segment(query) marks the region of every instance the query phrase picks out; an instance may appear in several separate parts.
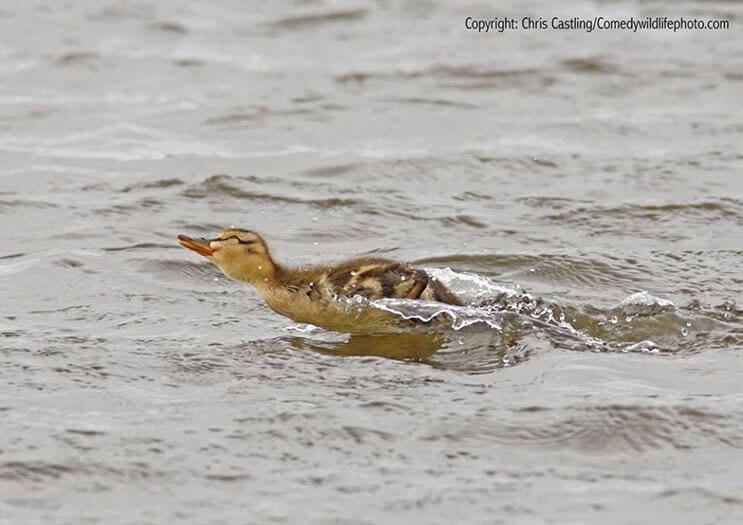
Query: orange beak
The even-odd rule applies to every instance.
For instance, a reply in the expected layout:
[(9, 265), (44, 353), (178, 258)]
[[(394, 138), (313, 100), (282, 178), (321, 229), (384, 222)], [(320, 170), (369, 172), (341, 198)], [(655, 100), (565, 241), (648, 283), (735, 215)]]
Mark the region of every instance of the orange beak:
[(207, 257), (212, 256), (214, 252), (206, 239), (194, 239), (184, 235), (178, 235), (178, 240), (181, 245), (198, 253), (203, 256)]

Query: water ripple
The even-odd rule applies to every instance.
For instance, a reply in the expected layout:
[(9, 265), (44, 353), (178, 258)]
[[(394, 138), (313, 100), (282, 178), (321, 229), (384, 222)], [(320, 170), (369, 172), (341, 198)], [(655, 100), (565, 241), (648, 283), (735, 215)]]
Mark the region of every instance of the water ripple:
[(183, 196), (194, 199), (215, 198), (222, 199), (226, 197), (243, 200), (276, 203), (303, 204), (323, 209), (330, 207), (354, 206), (358, 201), (351, 199), (334, 197), (307, 199), (307, 198), (252, 191), (243, 187), (247, 185), (239, 180), (228, 175), (217, 174), (209, 177), (199, 184), (193, 185), (182, 192)]

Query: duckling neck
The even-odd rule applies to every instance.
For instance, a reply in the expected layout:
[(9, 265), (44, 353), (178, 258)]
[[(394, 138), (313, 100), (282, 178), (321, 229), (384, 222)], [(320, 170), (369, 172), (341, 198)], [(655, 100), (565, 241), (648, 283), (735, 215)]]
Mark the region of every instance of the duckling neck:
[(275, 286), (279, 279), (278, 276), (284, 271), (283, 267), (276, 263), (270, 258), (266, 263), (259, 267), (260, 273), (255, 276), (255, 278), (250, 280), (249, 282), (260, 289), (270, 288)]
[(260, 289), (273, 286), (276, 281), (278, 276), (285, 271), (281, 266), (274, 262), (269, 255), (258, 260), (248, 261), (239, 265), (234, 265), (223, 264), (219, 265), (223, 273), (229, 277), (236, 280), (246, 282), (255, 286)]
[(263, 296), (281, 294), (292, 288), (301, 271), (294, 268), (284, 266), (277, 263), (272, 260), (270, 267), (259, 280), (252, 282)]
[(271, 309), (296, 321), (306, 323), (313, 322), (313, 317), (308, 312), (308, 296), (305, 286), (307, 282), (307, 274), (305, 270), (285, 267), (274, 263), (272, 275), (266, 277), (258, 282), (254, 283), (257, 290)]

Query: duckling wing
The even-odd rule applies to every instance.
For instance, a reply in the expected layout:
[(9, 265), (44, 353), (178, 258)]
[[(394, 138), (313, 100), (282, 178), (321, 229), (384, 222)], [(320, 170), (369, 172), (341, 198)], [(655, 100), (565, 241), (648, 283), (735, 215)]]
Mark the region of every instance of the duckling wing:
[(424, 271), (396, 262), (380, 261), (378, 262), (370, 262), (338, 268), (330, 271), (327, 275), (327, 280), (336, 294), (348, 297), (361, 296), (371, 300), (383, 298), (405, 298), (418, 299), (429, 283), (429, 276)]

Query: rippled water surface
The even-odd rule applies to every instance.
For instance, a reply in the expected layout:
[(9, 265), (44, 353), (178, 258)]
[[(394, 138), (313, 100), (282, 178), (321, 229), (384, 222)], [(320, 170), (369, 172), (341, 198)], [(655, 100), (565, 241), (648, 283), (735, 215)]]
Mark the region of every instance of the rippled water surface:
[[(740, 523), (743, 515), (743, 49), (741, 2), (619, 2), (546, 3), (498, 2), (498, 7), (464, 2), (136, 2), (4, 3), (0, 11), (0, 521), (10, 523)], [(299, 265), (371, 253), (416, 263), (432, 272), (468, 301), (462, 308), (386, 300), (376, 306), (406, 317), (438, 320), (437, 329), (390, 335), (350, 337), (295, 323), (272, 313), (249, 286), (225, 280), (210, 264), (177, 245), (176, 234), (210, 235), (231, 224), (262, 232), (279, 261)], [(678, 16), (731, 19), (731, 31), (604, 33), (529, 31), (481, 35), (464, 30), (465, 16)]]

